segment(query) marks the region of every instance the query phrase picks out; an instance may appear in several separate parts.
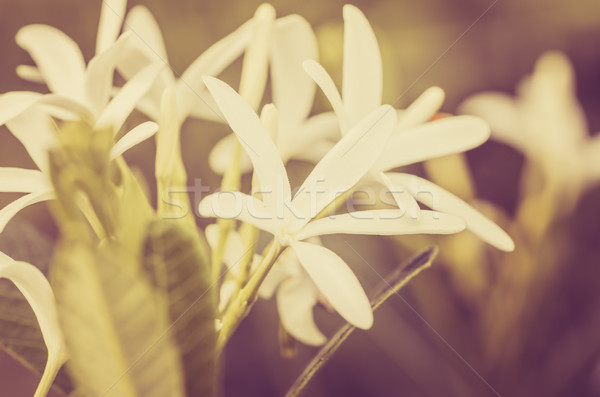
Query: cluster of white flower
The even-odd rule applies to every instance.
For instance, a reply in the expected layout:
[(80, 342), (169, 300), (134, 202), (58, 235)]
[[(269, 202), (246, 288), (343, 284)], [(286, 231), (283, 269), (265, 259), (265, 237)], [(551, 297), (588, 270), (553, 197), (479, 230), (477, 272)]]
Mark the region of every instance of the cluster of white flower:
[[(126, 0), (104, 1), (97, 36), (96, 55), (86, 64), (76, 43), (62, 32), (47, 25), (27, 25), (18, 32), (16, 42), (32, 56), (36, 66), (21, 66), (16, 70), (21, 78), (46, 85), (51, 93), (9, 92), (0, 96), (0, 119), (23, 145), (40, 170), (0, 167), (0, 191), (27, 193), (0, 211), (0, 231), (21, 208), (54, 197), (48, 169), (48, 150), (58, 143), (54, 134), (55, 120), (79, 120), (96, 129), (109, 127), (117, 138), (111, 154), (116, 159), (133, 146), (152, 136), (162, 125), (180, 125), (189, 117), (227, 122), (234, 132), (217, 144), (209, 157), (214, 172), (225, 173), (236, 155), (236, 144), (246, 150), (240, 161), (241, 172), (254, 172), (253, 195), (236, 192), (215, 193), (202, 200), (199, 209), (201, 216), (236, 219), (274, 235), (276, 245), (285, 250), (265, 279), (259, 294), (267, 298), (277, 291), (277, 302), (283, 327), (299, 341), (317, 346), (326, 340), (313, 321), (312, 308), (319, 301), (326, 302), (346, 320), (359, 328), (369, 328), (373, 321), (371, 305), (356, 276), (339, 256), (321, 244), (319, 236), (337, 233), (381, 235), (458, 233), (466, 228), (497, 248), (512, 251), (514, 242), (503, 230), (456, 196), (417, 176), (392, 171), (398, 167), (474, 148), (487, 140), (491, 131), (484, 121), (474, 116), (454, 116), (432, 121), (443, 101), (443, 90), (432, 86), (405, 110), (382, 104), (382, 63), (376, 37), (362, 12), (352, 5), (344, 6), (344, 47), (342, 95), (318, 60), (317, 42), (309, 23), (297, 14), (276, 19), (274, 8), (261, 4), (253, 18), (201, 54), (180, 77), (169, 69), (167, 54), (157, 23), (146, 8), (136, 5), (125, 16)], [(52, 301), (52, 293), (44, 276), (27, 265), (1, 256), (0, 276), (12, 279), (19, 286), (36, 312), (49, 350), (47, 373), (37, 392), (44, 393), (65, 357), (61, 344)], [(373, 183), (391, 192), (397, 208), (378, 208), (324, 217), (318, 216), (342, 194)], [(285, 165), (292, 158), (317, 164), (294, 195)], [(240, 87), (237, 91), (215, 77), (240, 56), (244, 57)], [(244, 242), (234, 229), (226, 239), (224, 264), (233, 265), (243, 253)], [(334, 111), (310, 115), (317, 86), (323, 91)], [(123, 134), (121, 129), (135, 108), (151, 119)], [(219, 244), (220, 231), (211, 226), (205, 231), (213, 248)], [(270, 72), (272, 103), (260, 107)], [(222, 283), (222, 308), (232, 297), (231, 283)], [(126, 80), (122, 86), (114, 87), (115, 70)], [(173, 159), (157, 157), (157, 171)], [(435, 211), (419, 209), (418, 200)]]

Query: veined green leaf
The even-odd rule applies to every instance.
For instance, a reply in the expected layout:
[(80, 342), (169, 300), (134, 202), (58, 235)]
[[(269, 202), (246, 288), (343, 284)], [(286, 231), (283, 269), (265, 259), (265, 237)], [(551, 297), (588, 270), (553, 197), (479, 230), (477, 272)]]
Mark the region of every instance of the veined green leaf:
[(81, 238), (65, 238), (58, 247), (51, 270), (51, 278), (58, 304), (58, 312), (71, 358), (67, 365), (78, 391), (85, 396), (145, 397), (184, 396), (181, 363), (169, 331), (171, 326), (163, 295), (155, 292), (137, 266), (127, 265), (133, 258), (132, 253), (109, 241), (99, 248)]
[[(30, 305), (24, 296), (14, 283), (8, 280), (0, 280), (0, 348), (8, 352), (25, 366), (41, 376), (44, 371), (47, 359), (47, 349), (38, 322)], [(0, 250), (16, 260), (24, 261), (35, 265), (45, 274), (52, 251), (52, 247), (49, 240), (33, 227), (28, 224), (15, 220), (0, 237)], [(73, 387), (70, 379), (63, 367), (59, 372), (54, 382), (54, 387), (66, 393), (72, 392)]]
[[(429, 267), (437, 254), (437, 247), (430, 247), (402, 263), (387, 277), (376, 291), (370, 302), (374, 311), (379, 307), (389, 298), (395, 294), (409, 282), (413, 278), (424, 269)], [(355, 327), (347, 323), (337, 331), (335, 335), (326, 343), (305, 369), (286, 393), (286, 397), (294, 397), (299, 395), (322, 366), (337, 350), (353, 331)]]
[(168, 299), (170, 320), (173, 324), (173, 338), (179, 348), (183, 366), (187, 396), (216, 396), (216, 369), (215, 292), (210, 284), (209, 262), (202, 253), (201, 243), (196, 233), (192, 233), (186, 225), (174, 220), (158, 220), (150, 223), (143, 251), (143, 265), (152, 283), (157, 290), (164, 292)]

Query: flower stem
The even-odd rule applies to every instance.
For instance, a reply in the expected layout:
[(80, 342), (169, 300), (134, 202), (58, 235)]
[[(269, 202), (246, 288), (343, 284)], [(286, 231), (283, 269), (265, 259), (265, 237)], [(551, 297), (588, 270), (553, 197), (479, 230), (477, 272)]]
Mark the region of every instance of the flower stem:
[[(223, 260), (224, 251), (229, 233), (234, 226), (235, 221), (231, 219), (218, 219), (217, 223), (219, 226), (219, 238), (216, 249), (212, 250), (211, 265), (211, 280), (212, 284), (218, 284), (221, 276), (221, 267)], [(229, 168), (225, 173), (222, 180), (221, 187), (223, 191), (235, 191), (240, 190), (241, 182), (240, 160), (242, 147), (236, 139), (232, 161), (232, 162)]]
[(221, 352), (230, 337), (248, 312), (257, 295), (260, 286), (283, 249), (274, 239), (273, 242), (267, 247), (266, 252), (253, 275), (246, 284), (233, 299), (222, 320), (223, 325), (220, 331), (217, 342), (217, 352)]

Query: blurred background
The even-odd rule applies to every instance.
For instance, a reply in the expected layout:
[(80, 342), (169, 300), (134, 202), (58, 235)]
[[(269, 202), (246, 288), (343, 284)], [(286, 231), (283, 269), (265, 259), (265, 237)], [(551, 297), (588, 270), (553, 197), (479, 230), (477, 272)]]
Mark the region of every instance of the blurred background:
[[(435, 263), (375, 314), (375, 326), (369, 332), (356, 331), (314, 379), (306, 391), (306, 396), (600, 396), (600, 186), (591, 186), (568, 211), (552, 210), (545, 215), (548, 226), (534, 234), (520, 219), (521, 190), (525, 159), (518, 150), (492, 141), (458, 159), (449, 159), (450, 178), (439, 183), (474, 201), (512, 234), (518, 249), (507, 255), (484, 245), (466, 233), (448, 238), (368, 238), (330, 237), (324, 241), (351, 265), (368, 291), (404, 259), (435, 242), (442, 250)], [(382, 50), (384, 65), (384, 102), (403, 108), (429, 86), (436, 85), (447, 91), (443, 112), (456, 113), (458, 104), (472, 94), (491, 90), (514, 94), (517, 83), (533, 70), (537, 58), (548, 50), (562, 50), (571, 60), (575, 69), (577, 96), (585, 113), (591, 136), (600, 131), (600, 5), (597, 0), (562, 1), (556, 0), (500, 0), (495, 3), (481, 0), (366, 1), (352, 2), (362, 9), (374, 28)], [(299, 345), (296, 358), (281, 359), (278, 343), (278, 318), (273, 300), (259, 302), (234, 336), (224, 359), (224, 396), (282, 396), (318, 349)], [(60, 28), (78, 43), (88, 61), (93, 53), (101, 1), (59, 0), (0, 0), (0, 92), (42, 89), (16, 78), (15, 66), (32, 61), (14, 42), (15, 33), (23, 24), (44, 23)], [(260, 1), (136, 0), (128, 5), (144, 4), (153, 12), (162, 29), (172, 68), (180, 74), (207, 47), (251, 17)], [(314, 26), (321, 46), (321, 60), (337, 82), (341, 83), (342, 2), (307, 0), (301, 2), (272, 1), (280, 17), (297, 12)], [(220, 179), (208, 169), (207, 152), (227, 130), (223, 125), (190, 120), (183, 126), (183, 149), (189, 177), (217, 186)], [(32, 225), (40, 232), (39, 241), (54, 240), (57, 233), (44, 203), (25, 209), (0, 236), (1, 248), (17, 252), (23, 229)], [(0, 357), (0, 387), (2, 394), (18, 397), (32, 395), (38, 380), (4, 352)], [(34, 167), (20, 144), (3, 126), (0, 132), (0, 166)], [(126, 159), (145, 173), (152, 187), (154, 152), (153, 141), (133, 149)], [(319, 326), (330, 336), (341, 324), (341, 319), (318, 307), (315, 312)], [(435, 177), (435, 163), (411, 168), (412, 172)], [(228, 82), (239, 80), (239, 61), (223, 75)], [(293, 164), (296, 176), (306, 174), (306, 164)], [(12, 194), (1, 194), (0, 207), (17, 198)], [(324, 99), (318, 94), (315, 111), (324, 109)], [(359, 255), (346, 248), (349, 242)]]

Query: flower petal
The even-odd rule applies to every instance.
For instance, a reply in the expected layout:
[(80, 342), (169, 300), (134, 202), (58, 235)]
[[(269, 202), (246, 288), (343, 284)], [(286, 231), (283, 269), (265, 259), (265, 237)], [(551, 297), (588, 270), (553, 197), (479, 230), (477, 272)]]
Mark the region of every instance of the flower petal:
[(86, 121), (91, 120), (93, 116), (81, 101), (70, 98), (63, 95), (53, 94), (40, 94), (35, 92), (23, 91), (11, 91), (0, 96), (0, 125), (5, 124), (29, 109), (36, 104), (42, 105), (48, 114), (62, 119), (68, 114), (68, 119), (72, 119), (77, 118)]
[(298, 125), (308, 117), (312, 107), (316, 87), (313, 81), (304, 71), (302, 67), (302, 62), (307, 59), (318, 60), (317, 40), (309, 23), (303, 18), (298, 15), (290, 15), (277, 20), (273, 37), (273, 47), (271, 53), (271, 61), (272, 100), (279, 113), (280, 134), (286, 134), (283, 129)]
[(486, 141), (490, 135), (489, 127), (482, 119), (472, 116), (454, 116), (426, 123), (392, 135), (385, 150), (376, 164), (376, 168), (384, 171), (402, 166), (451, 154), (458, 153), (477, 147)]
[(127, 118), (134, 109), (137, 103), (147, 92), (165, 66), (162, 62), (157, 62), (146, 67), (127, 82), (108, 104), (98, 118), (95, 124), (95, 128), (99, 129), (106, 128), (112, 128), (114, 136), (116, 135)]
[(146, 6), (136, 5), (128, 12), (123, 31), (132, 32), (126, 51), (116, 68), (127, 81), (147, 66), (156, 62), (161, 62), (166, 66), (154, 83), (145, 97), (148, 103), (138, 103), (138, 109), (157, 122), (160, 113), (159, 107), (162, 95), (166, 87), (174, 87), (176, 83), (175, 77), (169, 65), (166, 50), (160, 29), (156, 21)]
[(67, 360), (66, 348), (58, 320), (54, 295), (46, 278), (40, 270), (28, 263), (15, 261), (0, 251), (0, 278), (6, 278), (12, 281), (25, 297), (33, 310), (39, 324), (48, 352), (47, 362), (41, 379), (34, 397), (46, 396), (60, 368)]
[[(231, 165), (231, 160), (235, 150), (235, 145), (237, 145), (237, 138), (235, 134), (229, 134), (217, 142), (209, 154), (209, 165), (212, 171), (220, 175), (222, 175), (228, 170)], [(252, 163), (248, 154), (244, 151), (242, 151), (240, 159), (240, 170), (243, 175), (251, 171), (252, 171)]]
[(420, 215), (420, 208), (417, 202), (413, 196), (402, 186), (396, 186), (391, 180), (385, 173), (381, 171), (377, 173), (377, 177), (381, 183), (387, 187), (395, 202), (399, 209), (405, 212), (409, 216), (413, 217), (414, 219), (418, 219)]
[[(284, 160), (293, 158), (311, 161), (315, 163), (319, 161), (340, 137), (340, 132), (338, 120), (334, 112), (326, 112), (311, 117), (296, 129), (287, 127), (287, 133), (280, 133), (278, 137), (277, 145)], [(280, 124), (280, 129), (286, 127)], [(326, 147), (325, 151), (318, 150)]]
[(304, 70), (315, 82), (323, 92), (327, 99), (330, 103), (336, 115), (337, 115), (342, 135), (346, 133), (351, 126), (349, 115), (340, 95), (331, 77), (319, 63), (313, 60), (307, 60), (303, 62)]
[(100, 115), (108, 103), (110, 98), (113, 87), (113, 83), (114, 71), (126, 47), (128, 41), (131, 37), (131, 32), (127, 32), (120, 36), (120, 38), (103, 51), (90, 60), (84, 76), (84, 95), (89, 108), (96, 117)]
[(96, 40), (96, 56), (109, 48), (116, 40), (121, 29), (125, 15), (127, 0), (103, 0)]
[[(223, 251), (223, 261), (231, 274), (236, 275), (238, 271), (240, 263), (244, 256), (246, 250), (246, 246), (240, 233), (235, 230), (231, 230), (227, 235), (227, 240), (225, 244), (225, 248)], [(205, 230), (205, 236), (212, 250), (216, 249), (219, 241), (220, 233), (220, 228), (218, 224), (209, 224)]]
[(168, 64), (168, 57), (162, 34), (158, 24), (156, 20), (148, 8), (142, 5), (136, 5), (129, 10), (125, 21), (124, 30), (134, 32), (131, 44), (136, 46), (146, 54), (151, 61), (149, 63), (156, 61), (162, 61)]
[[(217, 102), (227, 121), (251, 159), (262, 192), (271, 192), (276, 194), (265, 194), (263, 200), (267, 208), (274, 209), (277, 204), (290, 199), (291, 191), (287, 174), (279, 153), (268, 132), (256, 114), (247, 102), (229, 86), (225, 83), (213, 77), (205, 77), (206, 85)], [(278, 197), (281, 192), (282, 196)]]
[(0, 167), (0, 192), (6, 192), (29, 193), (50, 188), (48, 178), (41, 171), (28, 169), (8, 167)]
[(48, 115), (36, 108), (31, 108), (17, 117), (13, 118), (7, 123), (7, 127), (11, 132), (23, 145), (32, 159), (41, 171), (46, 172), (48, 169), (48, 151), (57, 144), (57, 141), (52, 122)]
[(277, 259), (275, 263), (271, 268), (260, 286), (258, 294), (262, 299), (270, 299), (283, 281), (290, 278), (299, 276), (302, 270), (295, 253), (291, 248), (286, 248)]
[(252, 19), (227, 36), (214, 44), (200, 55), (186, 70), (176, 84), (176, 90), (178, 102), (180, 109), (180, 116), (184, 119), (191, 114), (198, 117), (221, 121), (221, 117), (205, 87), (202, 76), (214, 76), (218, 75), (237, 58), (241, 55), (252, 36), (256, 21)]
[(404, 210), (392, 209), (369, 210), (359, 211), (322, 218), (308, 223), (296, 236), (300, 241), (310, 237), (332, 234), (394, 235), (415, 234), (448, 234), (457, 233), (465, 229), (465, 222), (457, 216), (431, 211), (422, 210), (418, 218), (411, 217)]
[(512, 146), (517, 149), (522, 150), (527, 147), (526, 141), (527, 137), (523, 135), (519, 119), (519, 115), (515, 101), (510, 96), (500, 93), (488, 92), (474, 95), (465, 100), (459, 107), (459, 112), (463, 114), (470, 114), (481, 117), (490, 125), (492, 133), (492, 139)]
[(473, 232), (483, 240), (503, 251), (514, 251), (514, 243), (508, 234), (497, 225), (478, 211), (462, 200), (451, 193), (432, 183), (426, 180), (410, 174), (392, 173), (387, 173), (387, 175), (393, 182), (406, 187), (417, 200), (435, 210), (455, 215), (461, 217), (466, 223), (467, 229)]
[(279, 232), (281, 221), (273, 216), (261, 201), (254, 197), (238, 192), (225, 191), (212, 194), (202, 199), (199, 205), (199, 212), (202, 217), (213, 217), (225, 219), (236, 219), (253, 225), (262, 230), (275, 234)]
[(327, 339), (321, 332), (316, 325), (314, 319), (313, 308), (317, 302), (317, 291), (311, 280), (306, 277), (291, 278), (282, 283), (276, 295), (278, 311), (281, 323), (285, 330), (291, 334), (294, 338), (307, 345), (318, 346), (324, 344)]
[(292, 241), (291, 246), (298, 256), (299, 261), (316, 285), (318, 289), (345, 320), (358, 328), (367, 329), (373, 325), (373, 315), (369, 300), (360, 283), (350, 268), (338, 255), (326, 248), (318, 245), (304, 242)]
[(426, 90), (403, 111), (399, 115), (397, 129), (395, 133), (399, 133), (408, 128), (427, 122), (438, 112), (442, 105), (445, 97), (445, 93), (441, 88), (433, 86)]
[(44, 95), (35, 92), (25, 91), (14, 91), (5, 93), (0, 96), (0, 125), (6, 124), (10, 120), (19, 115), (39, 101)]
[(246, 49), (242, 66), (239, 93), (251, 106), (254, 110), (258, 110), (261, 101), (264, 94), (268, 71), (269, 53), (271, 46), (271, 39), (273, 26), (275, 18), (275, 10), (271, 4), (263, 3), (257, 9), (255, 13), (256, 25), (250, 41)]
[(324, 157), (315, 167), (306, 179), (292, 201), (298, 210), (305, 215), (302, 225), (315, 216), (338, 196), (354, 186), (366, 173), (372, 166), (381, 153), (396, 123), (396, 112), (389, 105), (384, 105), (372, 112), (344, 136)]
[(37, 67), (28, 65), (18, 65), (16, 68), (16, 72), (19, 77), (24, 80), (30, 82), (44, 84), (45, 82), (44, 78)]
[(25, 26), (18, 31), (15, 39), (18, 45), (30, 54), (37, 66), (51, 92), (66, 96), (75, 100), (83, 100), (82, 88), (84, 79), (85, 63), (81, 52), (77, 44), (63, 32), (51, 26), (35, 24)]
[(348, 4), (343, 7), (344, 28), (343, 86), (342, 91), (344, 104), (352, 125), (360, 120), (381, 104), (383, 83), (381, 56), (375, 35), (364, 14), (355, 6)]
[(33, 204), (40, 202), (49, 200), (54, 198), (54, 194), (53, 190), (41, 190), (30, 193), (12, 202), (0, 210), (0, 233), (3, 231), (9, 221), (20, 211), (26, 207)]
[(120, 139), (115, 144), (111, 150), (110, 155), (111, 159), (115, 159), (134, 146), (153, 136), (158, 130), (158, 126), (155, 122), (148, 121), (137, 126), (128, 132)]

